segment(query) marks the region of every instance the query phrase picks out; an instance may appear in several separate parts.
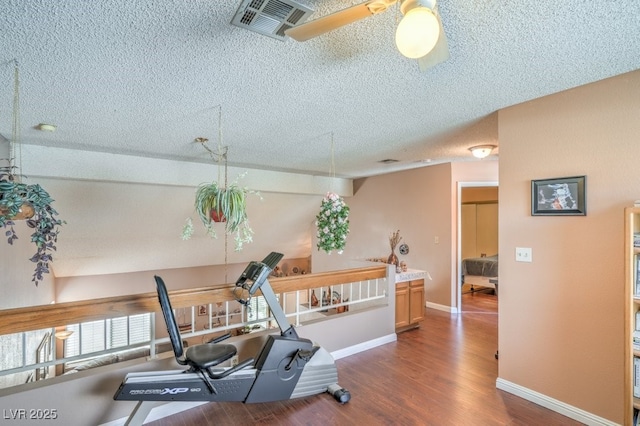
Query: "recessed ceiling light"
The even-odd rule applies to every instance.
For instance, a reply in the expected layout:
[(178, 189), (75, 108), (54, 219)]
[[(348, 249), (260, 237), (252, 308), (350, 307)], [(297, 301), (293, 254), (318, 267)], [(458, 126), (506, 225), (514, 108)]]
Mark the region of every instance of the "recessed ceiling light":
[(54, 132), (57, 130), (57, 126), (53, 124), (39, 123), (36, 127), (37, 130), (50, 132)]

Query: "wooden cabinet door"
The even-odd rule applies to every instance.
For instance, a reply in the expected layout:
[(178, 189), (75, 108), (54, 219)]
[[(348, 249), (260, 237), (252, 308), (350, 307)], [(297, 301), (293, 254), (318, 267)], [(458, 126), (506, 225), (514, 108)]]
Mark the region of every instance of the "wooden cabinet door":
[(479, 257), (476, 247), (477, 243), (476, 238), (477, 229), (476, 212), (476, 204), (463, 204), (461, 207), (461, 256), (462, 259), (473, 257)]
[(420, 322), (424, 319), (425, 298), (424, 285), (424, 279), (410, 281), (409, 292), (410, 293), (409, 298), (410, 302), (409, 311), (409, 323), (412, 324)]
[(477, 255), (485, 254), (488, 256), (492, 256), (498, 253), (498, 203), (488, 203), (486, 204), (478, 204), (476, 214), (477, 212), (477, 217), (476, 248)]
[(406, 282), (396, 284), (396, 289), (395, 293), (396, 299), (396, 304), (395, 323), (396, 329), (399, 328), (408, 326), (410, 323), (409, 319), (410, 311), (410, 301), (409, 284), (410, 283)]

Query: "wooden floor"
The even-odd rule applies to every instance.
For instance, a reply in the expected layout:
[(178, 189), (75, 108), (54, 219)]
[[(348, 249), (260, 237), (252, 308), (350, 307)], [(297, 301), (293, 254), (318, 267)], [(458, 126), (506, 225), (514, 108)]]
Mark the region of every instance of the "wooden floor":
[(497, 296), (480, 293), (463, 295), (463, 314), (455, 315), (427, 308), (426, 318), (420, 328), (399, 334), (397, 342), (384, 345), (337, 361), (340, 385), (349, 390), (353, 399), (342, 406), (327, 394), (280, 402), (257, 404), (229, 403), (211, 403), (150, 423), (155, 426), (228, 425), (399, 425), (574, 425), (581, 424), (566, 417), (495, 388), (498, 362), (494, 357), (497, 347)]

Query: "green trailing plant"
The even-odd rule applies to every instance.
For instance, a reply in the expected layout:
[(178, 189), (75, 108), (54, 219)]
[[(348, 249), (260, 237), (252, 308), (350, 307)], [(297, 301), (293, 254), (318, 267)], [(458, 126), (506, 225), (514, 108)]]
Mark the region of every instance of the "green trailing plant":
[[(196, 212), (204, 225), (208, 235), (218, 238), (213, 223), (220, 222), (224, 223), (226, 233), (234, 235), (236, 252), (242, 250), (243, 244), (252, 242), (253, 231), (250, 226), (246, 210), (247, 194), (257, 194), (257, 192), (238, 186), (235, 182), (225, 187), (220, 186), (216, 181), (209, 183), (201, 184), (197, 190), (194, 204)], [(183, 229), (182, 236), (184, 240), (191, 238), (194, 230), (192, 221), (189, 217)]]
[[(214, 226), (214, 222), (224, 222), (225, 230), (225, 235), (234, 234), (236, 252), (242, 250), (243, 244), (252, 242), (253, 231), (250, 227), (246, 211), (247, 205), (247, 194), (260, 194), (245, 187), (239, 187), (237, 180), (227, 184), (227, 159), (228, 147), (222, 145), (222, 133), (221, 129), (222, 115), (222, 107), (218, 106), (218, 145), (217, 150), (213, 150), (207, 146), (208, 141), (207, 137), (199, 137), (195, 139), (209, 154), (218, 164), (218, 180), (220, 180), (221, 165), (224, 164), (224, 186), (216, 181), (200, 184), (196, 192), (195, 203), (195, 209), (208, 234), (213, 237), (217, 237)], [(192, 218), (188, 218), (183, 228), (182, 236), (184, 240), (191, 238), (194, 231)]]
[(14, 226), (17, 219), (25, 210), (33, 208), (33, 215), (25, 218), (26, 225), (33, 230), (31, 240), (36, 246), (36, 253), (29, 259), (36, 264), (32, 280), (36, 286), (43, 280), (43, 274), (50, 272), (49, 265), (53, 259), (52, 252), (56, 251), (56, 244), (60, 226), (66, 222), (57, 218), (58, 213), (52, 206), (53, 200), (47, 192), (38, 184), (28, 185), (19, 181), (13, 173), (11, 166), (0, 167), (0, 227), (4, 228), (8, 243), (12, 245), (18, 238)]
[(318, 250), (323, 250), (329, 254), (333, 251), (337, 251), (340, 255), (342, 253), (346, 244), (346, 239), (349, 232), (349, 208), (341, 197), (334, 193), (330, 192), (325, 195), (322, 201), (320, 212), (316, 215), (317, 241), (317, 246)]

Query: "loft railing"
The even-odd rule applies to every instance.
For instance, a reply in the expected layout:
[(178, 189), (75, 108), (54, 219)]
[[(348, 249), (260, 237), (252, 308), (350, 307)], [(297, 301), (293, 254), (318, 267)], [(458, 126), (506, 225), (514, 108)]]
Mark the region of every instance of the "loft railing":
[[(63, 351), (55, 349), (55, 344), (62, 348), (62, 343), (52, 341), (56, 331), (73, 328), (76, 333), (81, 332), (82, 324), (128, 318), (136, 315), (160, 311), (156, 292), (149, 293), (4, 310), (0, 310), (0, 338), (11, 335), (21, 342), (22, 354), (16, 355), (22, 361), (20, 365), (7, 368), (0, 365), (0, 379), (10, 374), (49, 371), (49, 367), (57, 366), (59, 375), (63, 372), (60, 366), (86, 359), (144, 347), (148, 348), (147, 354), (154, 356), (157, 345), (169, 341), (166, 337), (158, 338), (155, 328), (155, 315), (151, 315), (150, 322), (149, 340), (110, 348), (87, 354), (80, 354), (68, 357), (61, 356)], [(298, 326), (310, 321), (321, 321), (339, 313), (350, 312), (387, 304), (387, 266), (370, 267), (340, 271), (285, 277), (270, 277), (269, 281), (291, 323)], [(236, 301), (233, 293), (234, 283), (214, 286), (171, 291), (170, 296), (183, 339), (205, 339), (210, 336), (230, 331), (250, 331), (255, 327), (270, 328), (273, 321), (268, 311), (263, 311), (260, 301), (261, 297), (254, 297), (250, 312)], [(44, 336), (48, 346), (54, 348), (49, 356), (41, 340)], [(28, 342), (36, 341), (41, 345), (30, 348)], [(31, 351), (40, 355), (36, 357), (30, 357)], [(37, 373), (39, 379), (46, 375)]]

